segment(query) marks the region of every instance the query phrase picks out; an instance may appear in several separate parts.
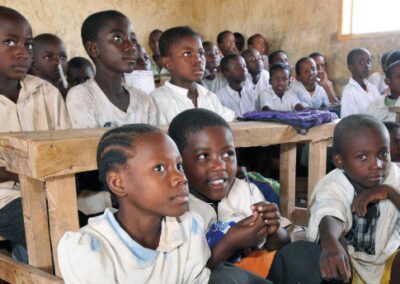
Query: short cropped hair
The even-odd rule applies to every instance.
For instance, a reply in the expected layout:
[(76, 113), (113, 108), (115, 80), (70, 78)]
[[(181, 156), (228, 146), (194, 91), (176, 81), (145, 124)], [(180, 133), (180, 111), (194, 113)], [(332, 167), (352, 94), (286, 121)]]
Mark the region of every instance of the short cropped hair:
[(162, 33), (162, 34), (159, 41), (159, 47), (160, 55), (162, 56), (166, 56), (169, 54), (171, 46), (177, 41), (183, 38), (188, 37), (195, 37), (200, 38), (199, 34), (192, 30), (190, 27), (186, 26), (177, 26), (179, 27), (174, 27), (169, 29)]
[(94, 73), (94, 68), (91, 62), (87, 59), (83, 57), (72, 57), (68, 62), (68, 71), (70, 68), (74, 68), (79, 69), (87, 66), (91, 68)]
[(162, 34), (162, 31), (159, 29), (154, 29), (154, 30), (150, 32), (149, 37), (149, 39), (153, 36), (158, 33)]
[(209, 48), (214, 44), (210, 41), (204, 41), (202, 44), (202, 45), (204, 49)]
[(275, 73), (280, 70), (283, 70), (288, 72), (290, 78), (291, 73), (291, 69), (289, 65), (288, 64), (280, 63), (276, 63), (276, 64), (271, 65), (269, 70), (270, 76), (271, 79)]
[(231, 129), (229, 125), (221, 116), (216, 113), (206, 109), (198, 108), (193, 108), (185, 111), (177, 115), (171, 122), (168, 130), (168, 134), (174, 141), (176, 143), (179, 150), (182, 153), (187, 144), (188, 137), (193, 134), (203, 130), (205, 127), (219, 126), (223, 127), (231, 132)]
[(275, 56), (276, 56), (280, 53), (284, 53), (286, 55), (288, 54), (283, 50), (277, 50), (273, 52), (269, 55), (269, 61), (272, 62), (274, 61)]
[(44, 34), (40, 34), (34, 37), (33, 40), (34, 49), (35, 51), (35, 46), (37, 46), (50, 43), (58, 42), (63, 43), (62, 39), (57, 36), (57, 35), (49, 33), (42, 33)]
[(301, 65), (305, 62), (309, 60), (315, 60), (311, 57), (303, 57), (301, 58), (296, 62), (295, 69), (297, 75), (301, 74), (300, 73)]
[(253, 35), (248, 38), (247, 43), (248, 47), (254, 44), (252, 43), (259, 37), (263, 37), (261, 34), (257, 33)]
[(396, 122), (390, 121), (384, 121), (383, 124), (385, 125), (389, 132), (390, 132), (395, 129), (399, 129), (400, 128), (400, 124)]
[(307, 57), (315, 58), (318, 57), (324, 57), (321, 53), (317, 52), (314, 52), (312, 53)]
[(375, 118), (369, 115), (363, 114), (354, 114), (346, 117), (341, 120), (336, 126), (334, 130), (333, 139), (333, 153), (343, 154), (343, 149), (346, 144), (346, 139), (350, 136), (349, 131), (356, 131), (365, 128), (386, 129), (383, 123)]
[(367, 49), (363, 48), (355, 48), (350, 51), (347, 56), (347, 65), (349, 65), (353, 64), (356, 56), (360, 55), (365, 53), (370, 54), (370, 53)]
[(220, 68), (222, 72), (227, 72), (229, 68), (229, 63), (234, 60), (239, 59), (241, 56), (237, 54), (230, 54), (222, 58), (222, 60), (220, 62)]
[(128, 18), (124, 14), (118, 11), (114, 10), (106, 10), (108, 11), (103, 11), (92, 14), (85, 19), (82, 25), (81, 30), (81, 35), (82, 41), (84, 45), (90, 41), (96, 41), (98, 36), (99, 31), (103, 29), (107, 25), (107, 21), (112, 20), (116, 18)]
[(27, 19), (20, 13), (17, 11), (11, 8), (3, 6), (0, 6), (0, 16), (3, 17), (17, 17), (21, 19), (26, 21), (28, 23)]
[(226, 35), (230, 33), (233, 34), (232, 32), (228, 30), (225, 30), (221, 32), (217, 35), (217, 44), (221, 44), (222, 43), (225, 36)]

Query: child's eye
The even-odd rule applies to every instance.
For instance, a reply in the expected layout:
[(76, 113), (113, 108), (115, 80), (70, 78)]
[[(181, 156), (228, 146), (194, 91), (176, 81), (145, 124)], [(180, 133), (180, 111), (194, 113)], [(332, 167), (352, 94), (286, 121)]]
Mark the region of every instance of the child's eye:
[(53, 55), (45, 55), (44, 58), (46, 60), (51, 61), (53, 59)]
[(387, 152), (389, 151), (383, 151), (380, 153), (380, 157), (387, 157), (389, 153)]
[(4, 43), (5, 45), (12, 46), (16, 46), (16, 42), (13, 40), (8, 39), (10, 40), (5, 40)]
[(205, 52), (203, 51), (199, 51), (199, 55), (201, 56), (205, 56)]
[(367, 156), (364, 154), (360, 154), (362, 155), (358, 155), (357, 158), (359, 160), (363, 161), (367, 159)]
[(198, 155), (197, 154), (197, 159), (202, 160), (207, 159), (208, 158), (208, 154), (203, 153)]
[(164, 172), (166, 171), (166, 167), (164, 165), (160, 164), (161, 165), (158, 165), (154, 167), (154, 171), (159, 172)]
[(118, 36), (114, 36), (113, 39), (117, 44), (122, 44), (123, 42), (123, 41), (122, 37)]
[(25, 47), (27, 50), (32, 50), (33, 48), (33, 47), (32, 43), (27, 43), (26, 42)]
[(178, 163), (177, 166), (178, 171), (183, 172), (184, 171), (182, 163)]
[(64, 61), (65, 60), (67, 59), (67, 56), (63, 54), (59, 56), (60, 60)]
[(189, 51), (187, 51), (183, 53), (183, 56), (187, 57), (191, 56), (191, 52)]

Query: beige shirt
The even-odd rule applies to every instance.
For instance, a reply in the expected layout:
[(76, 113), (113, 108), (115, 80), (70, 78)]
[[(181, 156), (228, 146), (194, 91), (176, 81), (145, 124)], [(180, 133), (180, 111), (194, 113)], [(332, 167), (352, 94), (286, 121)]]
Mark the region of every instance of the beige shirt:
[[(170, 82), (166, 82), (164, 86), (158, 88), (149, 95), (153, 98), (157, 108), (157, 125), (168, 125), (174, 117), (185, 110), (195, 108), (194, 104), (187, 96), (188, 90), (172, 84)], [(197, 83), (198, 99), (197, 97), (198, 108), (203, 108), (215, 112), (224, 118), (228, 122), (235, 120), (235, 113), (231, 110), (223, 106), (215, 94), (209, 91), (204, 87)]]
[[(67, 111), (64, 102), (60, 93), (55, 87), (46, 81), (34, 76), (27, 75), (21, 82), (21, 87), (17, 103), (13, 102), (3, 95), (0, 95), (0, 112), (3, 119), (0, 120), (0, 132), (16, 132), (23, 131), (46, 130), (70, 128), (70, 123)], [(10, 182), (0, 183), (0, 209), (16, 198), (20, 197), (19, 190), (13, 190), (15, 183), (11, 181)]]
[(123, 85), (130, 95), (130, 102), (126, 112), (122, 111), (111, 102), (104, 93), (94, 79), (92, 79), (74, 87), (68, 92), (66, 103), (71, 120), (73, 128), (116, 127), (133, 123), (146, 123), (155, 125), (156, 121), (156, 109), (152, 99), (141, 90)]

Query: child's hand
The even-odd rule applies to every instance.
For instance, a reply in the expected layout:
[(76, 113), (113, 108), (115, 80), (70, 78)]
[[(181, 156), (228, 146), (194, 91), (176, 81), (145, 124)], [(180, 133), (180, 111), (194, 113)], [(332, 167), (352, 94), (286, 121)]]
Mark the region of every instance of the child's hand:
[(265, 223), (259, 215), (260, 214), (253, 214), (239, 222), (229, 230), (226, 236), (227, 240), (234, 249), (244, 249), (254, 247), (264, 240), (267, 234), (267, 227)]
[(389, 191), (394, 190), (391, 186), (387, 185), (380, 185), (370, 190), (366, 190), (356, 196), (353, 201), (351, 206), (352, 212), (356, 212), (357, 216), (363, 217), (365, 216), (367, 212), (367, 208), (368, 204), (377, 202), (383, 200), (388, 199)]
[(280, 226), (280, 215), (279, 210), (276, 204), (274, 203), (259, 202), (257, 203), (252, 205), (251, 209), (252, 209), (254, 213), (258, 213), (267, 225), (267, 231), (268, 235), (272, 235), (273, 234), (277, 231)]
[(348, 257), (346, 252), (338, 240), (333, 239), (329, 240), (321, 241), (320, 269), (321, 277), (326, 280), (334, 280), (332, 279), (342, 280), (346, 283), (348, 283), (351, 277), (351, 270)]

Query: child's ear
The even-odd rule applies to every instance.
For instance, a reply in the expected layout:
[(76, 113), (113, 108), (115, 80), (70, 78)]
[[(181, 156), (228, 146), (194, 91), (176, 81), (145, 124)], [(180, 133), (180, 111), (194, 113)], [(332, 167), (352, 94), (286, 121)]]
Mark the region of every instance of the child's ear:
[(126, 195), (125, 187), (124, 182), (120, 174), (116, 171), (115, 171), (112, 170), (107, 173), (107, 183), (110, 190), (118, 197), (122, 197)]
[(172, 63), (169, 57), (167, 56), (164, 57), (164, 55), (161, 59), (161, 63), (162, 67), (163, 67), (168, 70), (171, 70), (172, 68)]
[(341, 169), (343, 169), (343, 160), (342, 156), (338, 153), (333, 153), (333, 158), (332, 156), (333, 164), (334, 164), (336, 168)]
[(390, 86), (388, 85), (390, 85), (390, 78), (386, 77), (385, 77), (384, 81), (386, 85)]
[(89, 57), (94, 58), (98, 57), (98, 51), (96, 43), (92, 41), (88, 41), (85, 45), (85, 49), (89, 56)]

